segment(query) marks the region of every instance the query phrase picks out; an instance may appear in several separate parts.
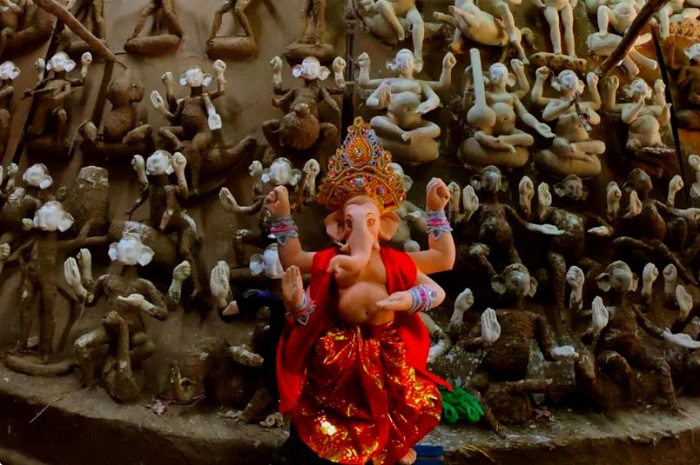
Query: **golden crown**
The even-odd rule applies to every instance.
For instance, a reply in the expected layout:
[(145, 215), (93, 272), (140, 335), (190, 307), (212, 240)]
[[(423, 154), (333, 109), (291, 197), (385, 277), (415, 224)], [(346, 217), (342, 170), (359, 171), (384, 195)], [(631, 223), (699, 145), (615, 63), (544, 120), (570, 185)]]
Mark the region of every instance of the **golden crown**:
[(372, 198), (382, 207), (383, 211), (389, 211), (400, 207), (406, 195), (402, 179), (391, 166), (391, 153), (384, 150), (374, 131), (359, 116), (348, 129), (348, 133), (343, 144), (329, 161), (328, 166), (328, 172), (324, 178), (319, 189), (317, 200), (332, 211), (341, 210), (347, 201), (358, 196), (366, 196)]

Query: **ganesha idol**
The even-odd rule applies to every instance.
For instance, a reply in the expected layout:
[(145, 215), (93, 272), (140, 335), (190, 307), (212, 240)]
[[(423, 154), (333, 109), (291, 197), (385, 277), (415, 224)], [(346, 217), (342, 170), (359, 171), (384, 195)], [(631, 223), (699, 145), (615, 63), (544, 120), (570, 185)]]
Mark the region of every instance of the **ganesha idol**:
[[(325, 220), (327, 234), (341, 245), (316, 252), (302, 251), (297, 227), (291, 217), (288, 194), (284, 186), (277, 187), (265, 199), (273, 220), (271, 234), (279, 243), (279, 258), (286, 270), (282, 280), (283, 297), (287, 311), (287, 323), (277, 352), (277, 377), (280, 394), (280, 411), (291, 415), (293, 431), (306, 446), (323, 459), (337, 463), (390, 465), (414, 462), (417, 458), (413, 446), (439, 423), (442, 409), (438, 385), (448, 385), (425, 369), (431, 339), (419, 313), (435, 307), (443, 301), (445, 293), (426, 273), (452, 269), (455, 257), (454, 244), (444, 210), (450, 196), (446, 185), (437, 179), (428, 184), (427, 204), (429, 249), (411, 254), (380, 245), (380, 240), (392, 238), (400, 222), (395, 212), (405, 198), (402, 180), (392, 168), (390, 154), (384, 151), (373, 130), (358, 117), (343, 144), (329, 161), (327, 174), (318, 192), (317, 200), (333, 212)], [(302, 277), (306, 272), (311, 274), (310, 289), (304, 293)], [(300, 463), (287, 456), (287, 463)]]

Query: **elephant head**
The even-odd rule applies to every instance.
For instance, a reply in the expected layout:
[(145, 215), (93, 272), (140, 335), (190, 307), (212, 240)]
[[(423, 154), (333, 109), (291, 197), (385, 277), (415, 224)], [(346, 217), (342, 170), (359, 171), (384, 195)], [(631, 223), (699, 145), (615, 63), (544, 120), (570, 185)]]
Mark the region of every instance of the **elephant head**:
[(46, 65), (46, 71), (63, 72), (69, 72), (76, 68), (76, 62), (71, 59), (65, 52), (58, 52), (50, 58), (49, 62)]
[(536, 279), (531, 276), (527, 268), (521, 264), (515, 263), (506, 267), (501, 274), (494, 275), (491, 281), (492, 288), (497, 294), (502, 295), (506, 294), (512, 297), (519, 298), (523, 298), (527, 296), (531, 297), (535, 295), (538, 283)]
[(326, 67), (321, 65), (318, 59), (314, 57), (307, 57), (302, 62), (302, 63), (293, 67), (292, 72), (293, 76), (297, 78), (301, 78), (308, 81), (320, 80), (322, 81), (328, 78), (332, 72)]
[(53, 179), (49, 174), (48, 169), (45, 164), (38, 163), (29, 167), (23, 174), (22, 179), (28, 185), (32, 187), (36, 187), (43, 190), (49, 188), (53, 183)]
[(596, 281), (599, 288), (605, 292), (626, 293), (636, 291), (639, 281), (638, 277), (625, 262), (619, 260), (609, 264), (605, 271), (596, 277)]
[(74, 221), (73, 217), (65, 211), (61, 203), (57, 201), (48, 201), (41, 206), (41, 208), (36, 211), (32, 223), (32, 227), (48, 232), (59, 231), (64, 232), (71, 228)]
[(253, 274), (256, 275), (264, 274), (268, 279), (281, 279), (284, 273), (284, 269), (279, 259), (278, 246), (275, 242), (267, 247), (262, 254), (254, 254), (250, 259), (250, 269)]
[(190, 68), (181, 75), (179, 81), (180, 85), (184, 87), (187, 86), (191, 88), (207, 87), (212, 81), (212, 76), (204, 72), (201, 67), (196, 66)]
[(325, 220), (327, 234), (334, 240), (345, 244), (340, 249), (343, 254), (337, 256), (332, 259), (330, 266), (331, 271), (343, 271), (347, 273), (358, 273), (368, 264), (372, 252), (379, 250), (379, 240), (390, 240), (396, 232), (400, 223), (398, 215), (393, 211), (383, 211), (380, 207), (371, 197), (363, 196), (357, 196), (347, 201), (341, 210), (328, 215)]
[(4, 61), (0, 66), (0, 80), (5, 81), (11, 81), (18, 77), (20, 73), (20, 69), (11, 61)]
[(299, 170), (294, 168), (290, 160), (284, 157), (279, 157), (273, 161), (269, 168), (264, 169), (262, 173), (261, 180), (266, 183), (276, 186), (285, 185), (296, 186), (302, 176), (302, 172)]
[(151, 262), (154, 256), (154, 251), (149, 247), (143, 244), (139, 236), (132, 233), (125, 232), (123, 237), (118, 242), (110, 244), (108, 254), (111, 260), (119, 262), (123, 265), (130, 266), (138, 265), (145, 266)]

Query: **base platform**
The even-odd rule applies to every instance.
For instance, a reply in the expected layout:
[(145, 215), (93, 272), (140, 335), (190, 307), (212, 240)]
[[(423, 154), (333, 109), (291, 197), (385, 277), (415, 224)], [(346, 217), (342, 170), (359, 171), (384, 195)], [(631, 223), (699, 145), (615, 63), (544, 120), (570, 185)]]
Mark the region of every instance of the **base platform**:
[[(220, 416), (214, 407), (207, 409), (200, 406), (171, 406), (161, 415), (146, 407), (149, 403), (147, 399), (138, 404), (125, 406), (114, 403), (102, 388), (81, 388), (76, 376), (52, 379), (34, 378), (12, 372), (0, 365), (0, 462), (4, 465), (122, 465), (126, 464), (211, 465), (221, 464), (264, 465), (274, 449), (286, 439), (286, 430), (241, 424)], [(618, 465), (622, 463), (666, 465), (697, 465), (700, 447), (694, 437), (700, 437), (700, 398), (683, 398), (680, 403), (688, 414), (676, 417), (658, 407), (647, 406), (608, 415), (554, 410), (550, 419), (537, 420), (523, 426), (509, 428), (507, 439), (501, 439), (482, 426), (439, 427), (423, 443), (444, 445), (446, 451), (445, 464), (456, 465), (506, 464), (511, 465), (591, 465)]]

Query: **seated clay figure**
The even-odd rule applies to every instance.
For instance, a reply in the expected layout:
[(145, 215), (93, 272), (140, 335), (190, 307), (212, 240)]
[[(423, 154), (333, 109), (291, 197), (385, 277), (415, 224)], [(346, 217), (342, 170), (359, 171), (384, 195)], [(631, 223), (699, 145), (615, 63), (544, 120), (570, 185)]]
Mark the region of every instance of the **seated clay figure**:
[(600, 123), (600, 117), (596, 111), (601, 107), (601, 99), (597, 89), (598, 77), (593, 73), (587, 73), (587, 83), (591, 97), (591, 101), (582, 101), (581, 96), (585, 89), (585, 85), (572, 70), (563, 70), (552, 82), (552, 86), (561, 96), (553, 98), (543, 97), (544, 83), (551, 73), (545, 66), (536, 71), (536, 80), (531, 92), (531, 98), (534, 103), (544, 107), (542, 118), (546, 121), (556, 120), (555, 138), (550, 149), (538, 152), (535, 156), (535, 161), (539, 168), (554, 175), (563, 177), (574, 174), (584, 179), (595, 176), (601, 171), (601, 162), (597, 157), (605, 152), (605, 145), (603, 141), (591, 139), (589, 133), (593, 126)]
[[(175, 0), (149, 0), (147, 5), (142, 10), (131, 37), (126, 41), (124, 48), (129, 54), (156, 56), (176, 51), (184, 34), (183, 29), (175, 9)], [(149, 17), (153, 17), (152, 36), (139, 37), (144, 28)]]
[(360, 67), (359, 85), (365, 89), (373, 89), (372, 93), (365, 103), (369, 108), (386, 109), (386, 115), (375, 116), (370, 122), (372, 129), (376, 132), (384, 147), (391, 152), (395, 160), (409, 164), (419, 164), (432, 161), (439, 156), (439, 137), (442, 131), (437, 124), (423, 119), (424, 115), (440, 107), (440, 98), (433, 87), (449, 85), (451, 71), (457, 61), (450, 52), (444, 58), (440, 82), (434, 83), (413, 78), (416, 70), (413, 52), (407, 49), (402, 49), (397, 53), (395, 58), (387, 63), (388, 69), (397, 73), (396, 77), (369, 79), (370, 58), (365, 52), (357, 60)]
[(28, 53), (34, 50), (46, 42), (54, 32), (55, 24), (53, 16), (47, 11), (27, 0), (3, 0), (0, 4), (0, 57), (14, 56), (20, 53)]
[[(40, 82), (32, 89), (27, 89), (24, 93), (25, 97), (35, 96), (36, 100), (33, 117), (27, 130), (28, 142), (28, 150), (33, 153), (40, 153), (44, 155), (53, 154), (63, 156), (69, 155), (72, 148), (72, 142), (69, 138), (69, 117), (65, 106), (65, 102), (75, 89), (85, 84), (89, 66), (92, 61), (92, 55), (88, 52), (84, 53), (81, 59), (80, 77), (72, 78), (67, 76), (77, 65), (62, 51), (52, 56), (47, 64), (42, 58), (37, 61), (36, 65), (39, 70)], [(48, 76), (43, 75), (47, 70)]]
[(689, 58), (689, 65), (681, 67), (678, 77), (677, 84), (680, 91), (682, 105), (676, 112), (677, 121), (680, 126), (688, 129), (700, 129), (700, 43), (696, 43), (684, 49), (684, 54)]
[[(526, 164), (529, 157), (528, 148), (536, 142), (533, 136), (516, 128), (515, 124), (518, 117), (529, 126), (538, 131), (541, 136), (549, 138), (555, 137), (550, 127), (540, 121), (526, 109), (520, 100), (519, 94), (525, 94), (529, 89), (522, 62), (514, 59), (512, 65), (518, 76), (518, 82), (526, 87), (518, 91), (508, 92), (506, 87), (515, 85), (514, 76), (508, 73), (506, 66), (498, 62), (490, 66), (489, 73), (490, 90), (485, 88), (484, 77), (481, 73), (481, 64), (478, 50), (472, 49), (471, 69), (473, 74), (474, 104), (470, 106), (467, 115), (467, 120), (470, 126), (476, 129), (475, 133), (462, 144), (457, 156), (465, 165), (481, 167), (491, 165), (507, 168), (517, 168)], [(465, 90), (465, 109), (468, 104)], [(468, 82), (465, 87), (469, 87)]]
[(301, 29), (297, 40), (287, 46), (284, 53), (284, 56), (288, 63), (293, 66), (298, 64), (308, 57), (314, 57), (320, 62), (325, 65), (329, 64), (334, 58), (336, 54), (334, 45), (323, 42), (325, 30), (325, 23), (326, 19), (325, 14), (327, 0), (302, 0), (300, 16), (301, 18)]
[(670, 0), (664, 4), (656, 15), (659, 27), (659, 34), (662, 40), (668, 39), (670, 33), (670, 24), (689, 19), (697, 19), (700, 15), (700, 1), (696, 0)]
[(662, 177), (669, 179), (680, 171), (675, 148), (664, 143), (662, 139), (662, 132), (664, 128), (670, 121), (671, 114), (670, 109), (671, 105), (666, 103), (665, 94), (665, 85), (661, 79), (657, 79), (652, 90), (642, 78), (637, 78), (629, 85), (630, 101), (625, 103), (618, 103), (616, 93), (619, 86), (619, 80), (616, 76), (612, 76), (606, 80), (604, 87), (603, 108), (606, 112), (619, 113), (622, 120), (628, 127), (626, 147), (627, 152), (633, 160), (633, 165), (640, 166), (648, 173), (658, 179)]
[(153, 257), (153, 250), (142, 244), (138, 234), (125, 233), (121, 240), (109, 246), (109, 259), (123, 266), (120, 274), (104, 274), (92, 283), (84, 283), (84, 278), (91, 275), (90, 262), (81, 256), (82, 273), (74, 257), (68, 258), (64, 264), (65, 281), (71, 286), (80, 300), (91, 308), (104, 296), (107, 308), (102, 325), (80, 336), (74, 343), (74, 352), (83, 376), (83, 383), (89, 387), (97, 382), (92, 352), (103, 346), (108, 345), (108, 354), (100, 369), (102, 383), (111, 396), (120, 403), (132, 402), (138, 399), (143, 385), (142, 374), (139, 369), (142, 363), (155, 352), (155, 344), (146, 332), (142, 311), (159, 320), (165, 320), (168, 314), (165, 296), (149, 281), (138, 277), (138, 266), (148, 265)]
[[(105, 0), (83, 0), (78, 2), (73, 15), (75, 19), (85, 26), (86, 30), (94, 34), (96, 39), (105, 42), (106, 40), (106, 31), (104, 17), (104, 12)], [(71, 56), (78, 56), (87, 51), (98, 52), (98, 50), (90, 50), (90, 47), (86, 41), (79, 38), (69, 29), (63, 29), (60, 48)]]
[[(256, 38), (249, 20), (244, 10), (249, 6), (252, 0), (224, 0), (222, 6), (217, 9), (213, 21), (212, 27), (207, 45), (207, 53), (210, 59), (223, 59), (227, 58), (240, 59), (251, 57), (257, 54), (258, 48)], [(244, 34), (243, 36), (233, 36), (223, 37), (217, 36), (222, 26), (223, 15), (227, 13), (231, 13), (242, 27)]]
[(4, 156), (6, 151), (10, 136), (10, 128), (12, 121), (11, 105), (14, 94), (13, 80), (19, 76), (21, 70), (11, 61), (5, 61), (0, 66), (0, 153), (0, 157)]

